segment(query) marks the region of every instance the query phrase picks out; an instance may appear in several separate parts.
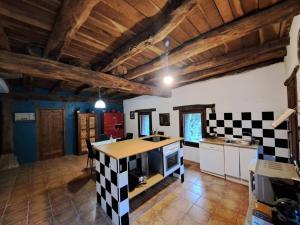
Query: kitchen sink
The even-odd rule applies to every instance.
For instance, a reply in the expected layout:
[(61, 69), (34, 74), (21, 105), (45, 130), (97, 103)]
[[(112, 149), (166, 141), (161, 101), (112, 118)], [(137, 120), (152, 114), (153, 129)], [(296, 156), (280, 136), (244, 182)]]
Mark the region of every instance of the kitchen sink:
[(162, 141), (170, 138), (166, 137), (160, 136), (153, 136), (151, 137), (150, 137), (142, 139), (143, 140), (153, 142), (157, 142)]
[(235, 139), (229, 139), (225, 141), (225, 143), (234, 144), (247, 146), (251, 146), (252, 144), (253, 143), (249, 140)]

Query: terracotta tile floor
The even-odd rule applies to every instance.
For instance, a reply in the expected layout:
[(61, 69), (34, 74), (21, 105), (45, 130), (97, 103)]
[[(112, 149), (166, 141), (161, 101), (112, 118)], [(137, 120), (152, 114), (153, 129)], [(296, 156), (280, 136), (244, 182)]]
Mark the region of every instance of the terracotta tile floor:
[[(0, 224), (21, 224), (51, 224), (55, 225), (72, 224), (90, 225), (95, 224), (111, 224), (96, 203), (95, 181), (85, 169), (86, 156), (67, 156), (65, 157), (39, 162), (6, 171), (0, 171)], [(135, 209), (130, 216), (131, 223), (138, 225), (144, 224), (175, 225), (216, 225), (223, 224), (238, 225), (243, 224), (248, 204), (248, 191), (247, 187), (233, 183), (201, 173), (196, 164), (186, 163), (185, 181), (182, 185), (179, 180), (170, 178), (159, 184), (131, 201), (131, 208)]]

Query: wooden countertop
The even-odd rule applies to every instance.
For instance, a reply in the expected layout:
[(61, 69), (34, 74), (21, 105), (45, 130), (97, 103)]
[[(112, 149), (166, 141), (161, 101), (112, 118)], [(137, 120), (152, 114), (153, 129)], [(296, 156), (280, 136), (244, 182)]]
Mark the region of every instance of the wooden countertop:
[(94, 146), (94, 149), (98, 151), (102, 152), (107, 155), (116, 159), (119, 159), (139, 154), (167, 145), (183, 140), (183, 138), (177, 137), (169, 137), (171, 138), (162, 141), (156, 142), (152, 142), (144, 140), (141, 138), (127, 140), (113, 143), (100, 146)]
[(258, 147), (258, 140), (256, 144), (249, 145), (245, 145), (234, 143), (225, 143), (226, 139), (224, 138), (216, 137), (218, 138), (204, 138), (200, 140), (200, 143), (214, 144), (219, 145), (224, 145), (238, 147), (242, 148), (257, 149)]

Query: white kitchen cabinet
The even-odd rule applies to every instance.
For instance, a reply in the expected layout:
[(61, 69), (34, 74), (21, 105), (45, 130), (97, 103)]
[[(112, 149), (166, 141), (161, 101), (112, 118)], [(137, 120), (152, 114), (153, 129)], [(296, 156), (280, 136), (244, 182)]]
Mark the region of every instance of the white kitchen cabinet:
[(223, 146), (219, 145), (205, 144), (201, 144), (199, 145), (200, 157), (200, 169), (207, 172), (215, 174), (220, 176), (224, 176), (225, 172), (224, 167), (224, 151)]
[(226, 176), (234, 177), (235, 178), (239, 178), (240, 176), (240, 150), (238, 147), (228, 146), (224, 146), (225, 158), (225, 172)]
[(184, 159), (198, 163), (200, 163), (199, 160), (199, 149), (194, 147), (184, 146), (183, 145)]
[(249, 149), (243, 148), (245, 149), (240, 149), (240, 163), (241, 179), (244, 180), (249, 181), (249, 168), (248, 170), (251, 161), (257, 158), (257, 149)]

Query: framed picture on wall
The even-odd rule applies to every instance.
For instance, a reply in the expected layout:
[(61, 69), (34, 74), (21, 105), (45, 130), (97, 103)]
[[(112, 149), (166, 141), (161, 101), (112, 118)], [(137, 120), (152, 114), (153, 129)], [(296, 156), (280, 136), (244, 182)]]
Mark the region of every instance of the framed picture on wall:
[(135, 119), (135, 111), (130, 111), (130, 119)]
[(160, 126), (170, 126), (170, 114), (168, 113), (160, 113), (159, 116), (159, 120)]

